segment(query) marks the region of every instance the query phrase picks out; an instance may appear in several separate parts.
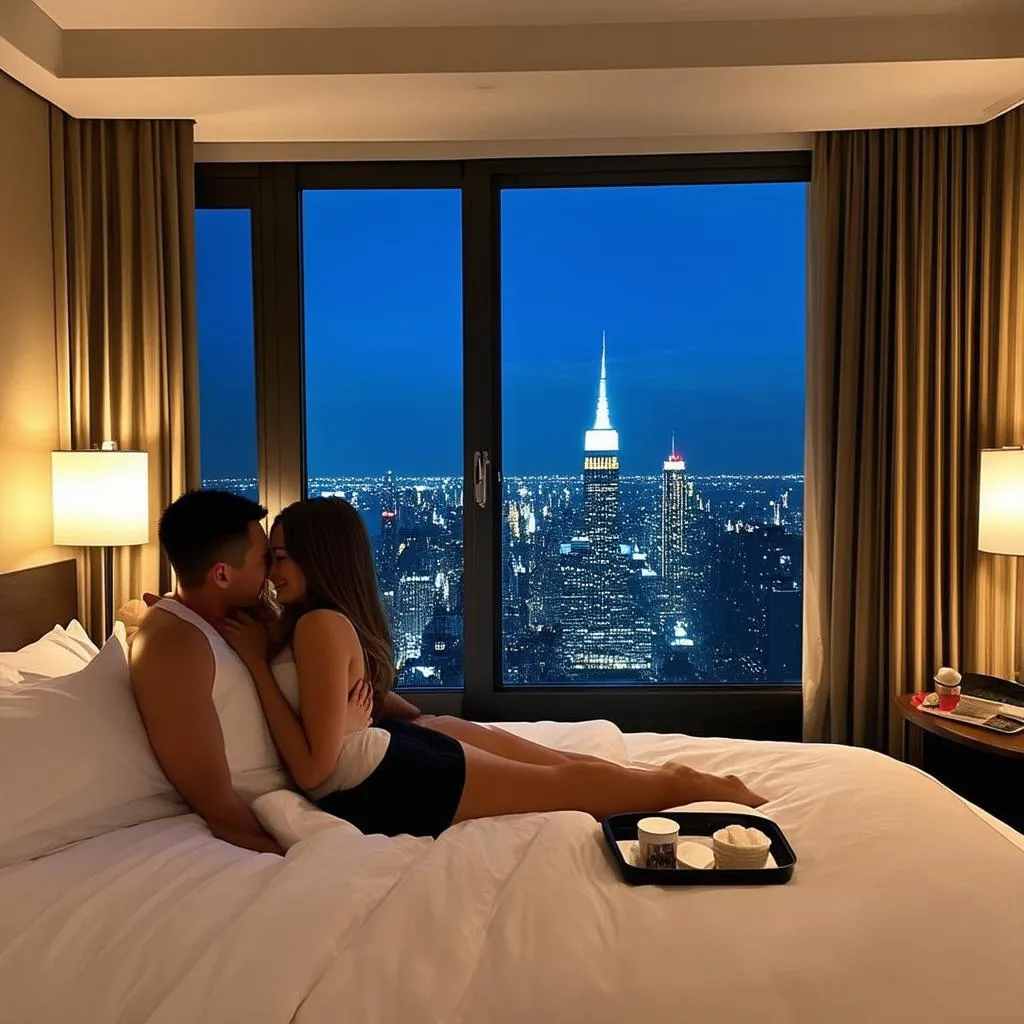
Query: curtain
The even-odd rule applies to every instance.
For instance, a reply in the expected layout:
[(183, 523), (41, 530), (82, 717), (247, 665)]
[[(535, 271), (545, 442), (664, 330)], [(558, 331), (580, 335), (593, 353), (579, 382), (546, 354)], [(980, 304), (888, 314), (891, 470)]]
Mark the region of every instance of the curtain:
[[(194, 180), (192, 123), (175, 121), (77, 120), (54, 108), (51, 112), (51, 163), (58, 332), (58, 383), (62, 405), (61, 445), (68, 448), (86, 448), (106, 440), (149, 453), (150, 543), (115, 551), (115, 607), (144, 590), (162, 592), (170, 586), (170, 571), (158, 548), (156, 527), (161, 508), (189, 487), (199, 485), (198, 381), (193, 252)], [(101, 618), (101, 552), (83, 553), (79, 567), (80, 607), (88, 629)]]
[(938, 666), (1010, 676), (1016, 665), (1018, 575), (1015, 560), (977, 552), (977, 509), (980, 448), (1024, 443), (1024, 109), (982, 126), (824, 134), (816, 140), (809, 212), (809, 315), (805, 505), (804, 738), (862, 745), (899, 755), (903, 744), (894, 695), (925, 689)]

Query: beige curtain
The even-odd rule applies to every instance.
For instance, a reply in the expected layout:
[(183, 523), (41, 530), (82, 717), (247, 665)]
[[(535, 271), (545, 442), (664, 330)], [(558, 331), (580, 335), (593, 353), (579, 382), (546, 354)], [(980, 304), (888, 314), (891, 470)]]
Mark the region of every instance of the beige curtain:
[(1013, 560), (976, 552), (979, 452), (982, 447), (1024, 443), (1024, 111), (1018, 110), (990, 124), (976, 127), (824, 134), (816, 141), (810, 201), (810, 313), (807, 380), (805, 627), (805, 738), (863, 745), (898, 754), (903, 743), (894, 695), (925, 688), (940, 664), (1010, 676), (1015, 665), (1017, 570)]
[[(150, 544), (115, 552), (115, 607), (146, 589), (162, 591), (170, 584), (169, 569), (159, 552), (155, 528), (161, 508), (188, 487), (198, 485), (198, 384), (193, 255), (194, 180), (192, 123), (188, 122), (76, 120), (53, 108), (51, 130), (55, 270), (58, 298), (58, 374), (62, 403), (61, 446), (82, 449), (106, 440), (150, 453)], [(80, 560), (80, 603), (88, 629), (99, 620), (101, 571), (99, 551)]]

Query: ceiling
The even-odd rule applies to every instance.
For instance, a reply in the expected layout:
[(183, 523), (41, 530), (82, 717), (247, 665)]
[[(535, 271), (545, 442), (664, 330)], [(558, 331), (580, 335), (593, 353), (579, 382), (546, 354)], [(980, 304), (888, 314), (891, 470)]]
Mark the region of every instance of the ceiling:
[(801, 146), (818, 130), (981, 122), (1024, 100), (1024, 0), (630, 0), (288, 0), (0, 0), (0, 68), (76, 116), (194, 118), (201, 159), (360, 158), (677, 151)]

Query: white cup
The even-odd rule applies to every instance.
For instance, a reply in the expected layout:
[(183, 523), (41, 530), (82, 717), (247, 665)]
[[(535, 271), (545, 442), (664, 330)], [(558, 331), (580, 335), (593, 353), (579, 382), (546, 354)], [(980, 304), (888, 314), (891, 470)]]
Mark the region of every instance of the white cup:
[(637, 824), (640, 861), (641, 866), (653, 869), (676, 869), (676, 853), (679, 836), (679, 824), (671, 819), (656, 816), (641, 819)]

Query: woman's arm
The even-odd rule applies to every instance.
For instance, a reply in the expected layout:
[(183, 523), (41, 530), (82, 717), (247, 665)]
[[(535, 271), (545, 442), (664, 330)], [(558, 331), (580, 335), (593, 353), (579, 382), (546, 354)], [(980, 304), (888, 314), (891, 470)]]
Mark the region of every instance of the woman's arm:
[(298, 676), (300, 715), (296, 715), (277, 685), (267, 661), (265, 631), (262, 653), (253, 634), (240, 640), (240, 633), (255, 628), (255, 624), (242, 626), (237, 632), (229, 625), (224, 634), (246, 663), (253, 677), (271, 734), (288, 771), (298, 786), (308, 790), (316, 787), (330, 775), (337, 763), (345, 735), (349, 696), (362, 674), (362, 652), (355, 630), (345, 617), (326, 611), (314, 611), (302, 617), (296, 626), (292, 643)]
[(274, 680), (271, 669), (266, 662), (249, 666), (266, 720), (276, 747), (291, 777), (301, 789), (315, 788), (328, 775), (329, 771), (312, 782), (312, 749), (302, 719), (296, 715)]

